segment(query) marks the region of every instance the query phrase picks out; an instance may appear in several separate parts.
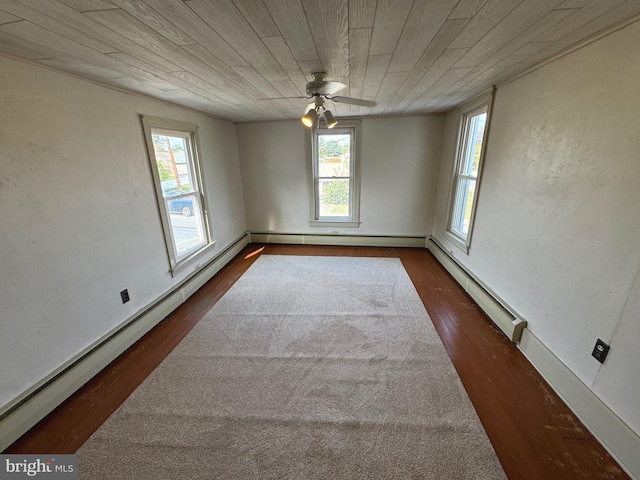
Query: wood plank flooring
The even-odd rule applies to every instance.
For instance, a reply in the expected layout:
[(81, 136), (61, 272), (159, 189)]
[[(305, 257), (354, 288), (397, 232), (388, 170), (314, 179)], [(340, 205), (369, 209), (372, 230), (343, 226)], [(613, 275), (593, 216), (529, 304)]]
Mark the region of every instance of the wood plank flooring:
[(4, 453), (74, 453), (86, 440), (153, 370), (261, 254), (359, 256), (397, 257), (401, 259), (417, 290), (471, 399), (509, 479), (625, 479), (629, 478), (532, 367), (520, 352), (490, 321), (429, 252), (423, 249), (401, 248), (265, 245), (251, 244), (185, 303), (138, 342), (9, 448)]

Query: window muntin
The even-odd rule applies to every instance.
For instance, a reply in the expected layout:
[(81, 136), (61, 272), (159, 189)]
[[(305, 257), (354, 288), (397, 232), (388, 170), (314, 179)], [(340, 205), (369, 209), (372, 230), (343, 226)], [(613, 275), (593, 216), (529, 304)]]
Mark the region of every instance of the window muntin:
[(312, 224), (328, 224), (336, 222), (344, 226), (358, 226), (358, 185), (356, 181), (356, 127), (343, 127), (330, 129), (314, 129), (313, 134), (313, 173), (314, 211)]
[(195, 255), (211, 243), (200, 174), (201, 169), (198, 156), (197, 126), (173, 121), (148, 117), (143, 117), (150, 159), (163, 226), (172, 272), (180, 265)]
[(487, 127), (488, 113), (488, 104), (480, 107), (463, 114), (454, 181), (454, 191), (450, 214), (450, 219), (448, 231), (459, 241), (463, 243), (468, 247), (473, 222), (479, 177), (483, 155), (483, 144)]

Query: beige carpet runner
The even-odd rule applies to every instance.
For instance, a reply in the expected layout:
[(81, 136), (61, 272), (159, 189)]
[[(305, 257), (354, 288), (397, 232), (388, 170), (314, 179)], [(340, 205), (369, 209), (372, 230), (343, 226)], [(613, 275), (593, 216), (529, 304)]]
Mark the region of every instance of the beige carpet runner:
[(416, 291), (398, 258), (321, 257), (262, 255), (169, 356), (79, 450), (80, 479), (505, 479), (504, 472)]

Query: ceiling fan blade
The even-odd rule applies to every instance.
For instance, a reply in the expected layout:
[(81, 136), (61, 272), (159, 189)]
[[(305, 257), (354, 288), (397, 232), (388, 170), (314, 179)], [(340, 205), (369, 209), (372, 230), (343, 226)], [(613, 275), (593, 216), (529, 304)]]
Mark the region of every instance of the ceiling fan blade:
[(308, 99), (312, 97), (302, 96), (293, 96), (291, 97), (278, 97), (260, 98), (256, 100), (261, 101), (280, 100), (287, 99)]
[(346, 84), (341, 82), (333, 81), (325, 81), (320, 84), (316, 88), (312, 89), (319, 94), (324, 95), (332, 95), (345, 88), (346, 88)]
[(329, 99), (337, 103), (341, 103), (354, 105), (366, 107), (373, 107), (378, 104), (374, 101), (366, 100), (349, 97), (344, 97), (339, 96), (335, 97), (332, 97)]

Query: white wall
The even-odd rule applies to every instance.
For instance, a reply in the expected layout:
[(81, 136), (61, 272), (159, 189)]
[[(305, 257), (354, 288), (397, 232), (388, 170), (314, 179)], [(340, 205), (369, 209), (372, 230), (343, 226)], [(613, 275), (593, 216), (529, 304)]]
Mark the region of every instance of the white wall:
[[(139, 113), (198, 123), (216, 246), (198, 264), (211, 259), (246, 231), (234, 124), (185, 109), (108, 89), (79, 79), (0, 57), (0, 262), (0, 407), (31, 387), (110, 330), (158, 298), (194, 271), (195, 264), (171, 278)], [(123, 306), (119, 292), (127, 287), (132, 300)]]
[[(371, 119), (362, 120), (361, 193), (361, 228), (337, 230), (344, 234), (425, 236), (432, 233), (453, 252), (454, 256), (528, 321), (530, 330), (636, 432), (640, 434), (640, 321), (640, 139), (638, 131), (640, 60), (640, 25), (634, 24), (498, 89), (476, 219), (476, 226), (469, 256), (448, 242), (443, 234), (458, 115)], [(289, 233), (331, 233), (337, 228), (309, 227), (310, 181), (304, 129), (298, 121), (233, 124), (187, 110), (116, 91), (0, 56), (0, 407), (33, 385), (111, 329), (171, 289), (197, 266), (171, 279), (139, 117), (139, 113), (199, 123), (216, 245), (207, 258), (213, 257), (245, 231)], [(589, 356), (597, 337), (613, 347), (604, 366)], [(132, 301), (122, 306), (118, 291), (128, 287)]]
[[(433, 235), (460, 261), (528, 321), (529, 330), (636, 432), (640, 434), (640, 280), (640, 137), (638, 133), (640, 102), (637, 80), (640, 76), (640, 24), (636, 23), (497, 89), (471, 248), (468, 256), (448, 241), (444, 233), (458, 114), (447, 115)], [(612, 345), (604, 366), (590, 356), (597, 337)]]
[(362, 235), (428, 236), (432, 226), (443, 116), (415, 116), (409, 117), (363, 119), (361, 123), (361, 144), (360, 167), (361, 175), (360, 228), (313, 227), (309, 225), (312, 190), (310, 177), (311, 161), (306, 142), (309, 131), (297, 120), (279, 122), (245, 123), (236, 125), (248, 230), (256, 232), (323, 234), (337, 231), (341, 234)]

